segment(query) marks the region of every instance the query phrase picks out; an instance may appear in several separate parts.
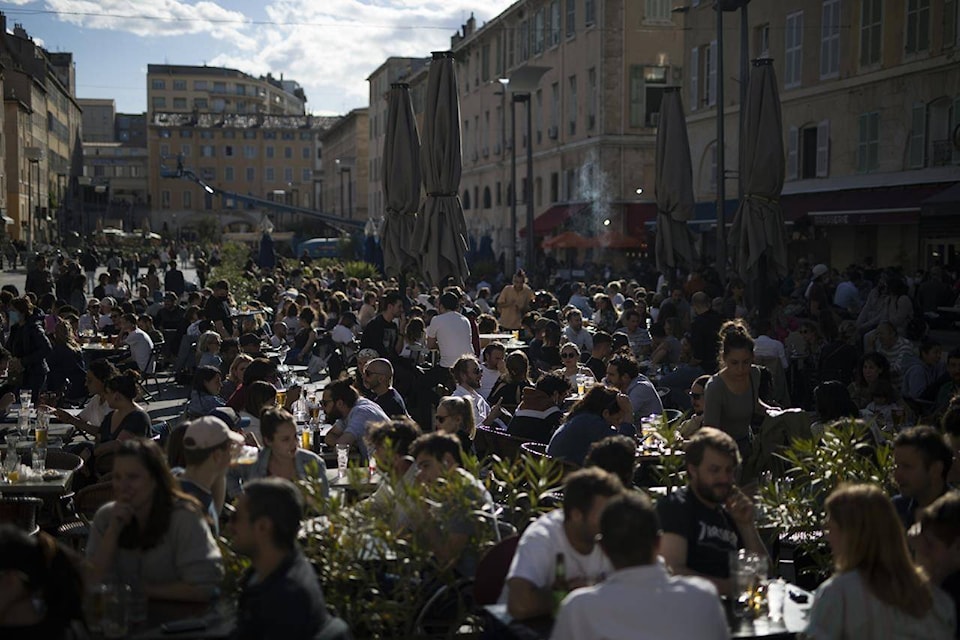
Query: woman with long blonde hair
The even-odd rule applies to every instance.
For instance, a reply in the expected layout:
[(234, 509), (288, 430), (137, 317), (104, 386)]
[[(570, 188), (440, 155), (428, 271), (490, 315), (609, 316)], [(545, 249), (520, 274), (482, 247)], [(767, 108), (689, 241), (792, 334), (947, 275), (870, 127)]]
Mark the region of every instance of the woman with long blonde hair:
[(833, 554), (835, 574), (817, 590), (806, 634), (811, 639), (855, 638), (867, 640), (875, 638), (902, 638), (945, 639), (954, 637), (956, 615), (952, 599), (932, 585), (924, 572), (912, 562), (902, 525), (889, 498), (878, 486), (866, 484), (843, 484), (833, 491), (825, 503), (826, 513), (825, 531)]

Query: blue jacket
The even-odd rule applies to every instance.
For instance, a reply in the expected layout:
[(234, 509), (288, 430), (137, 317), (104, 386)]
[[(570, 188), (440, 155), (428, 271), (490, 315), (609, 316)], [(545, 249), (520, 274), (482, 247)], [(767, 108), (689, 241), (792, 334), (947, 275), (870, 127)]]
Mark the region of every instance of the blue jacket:
[(636, 436), (636, 429), (632, 423), (622, 423), (618, 428), (614, 428), (601, 416), (594, 413), (584, 412), (573, 416), (555, 432), (548, 445), (547, 452), (549, 456), (558, 458), (581, 465), (591, 444), (606, 437), (619, 434), (631, 436)]

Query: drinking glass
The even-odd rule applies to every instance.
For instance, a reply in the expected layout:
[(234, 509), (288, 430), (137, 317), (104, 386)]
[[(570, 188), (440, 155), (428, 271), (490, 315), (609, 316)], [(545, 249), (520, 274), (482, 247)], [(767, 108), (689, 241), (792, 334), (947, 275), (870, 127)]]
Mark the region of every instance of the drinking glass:
[(775, 580), (771, 580), (767, 585), (767, 593), (768, 615), (769, 619), (776, 622), (782, 620), (783, 616), (783, 610), (786, 592), (786, 582), (781, 578)]
[(45, 463), (47, 452), (47, 448), (38, 444), (31, 449), (31, 466), (34, 472), (43, 473), (45, 470)]
[(130, 619), (129, 604), (131, 590), (128, 585), (108, 584), (102, 593), (102, 615), (100, 625), (104, 638), (122, 638), (127, 637)]
[(754, 617), (758, 609), (765, 608), (764, 593), (760, 586), (767, 576), (767, 557), (745, 549), (741, 549), (730, 554), (730, 576), (734, 586), (734, 597), (733, 608), (735, 616), (739, 619), (746, 619)]
[(29, 407), (24, 407), (22, 406), (18, 413), (18, 425), (17, 427), (19, 435), (24, 438), (27, 438), (29, 434), (30, 424), (30, 411)]
[(337, 444), (336, 447), (337, 456), (338, 476), (339, 479), (343, 479), (346, 475), (348, 465), (349, 445), (341, 444)]
[(585, 392), (586, 376), (583, 374), (576, 374), (577, 393), (579, 397), (583, 397)]
[(256, 447), (245, 445), (238, 449), (235, 456), (231, 461), (232, 465), (241, 466), (245, 466), (254, 464), (258, 458), (259, 451)]
[(31, 405), (32, 394), (30, 390), (20, 390), (20, 400), (21, 408), (25, 408), (29, 409)]

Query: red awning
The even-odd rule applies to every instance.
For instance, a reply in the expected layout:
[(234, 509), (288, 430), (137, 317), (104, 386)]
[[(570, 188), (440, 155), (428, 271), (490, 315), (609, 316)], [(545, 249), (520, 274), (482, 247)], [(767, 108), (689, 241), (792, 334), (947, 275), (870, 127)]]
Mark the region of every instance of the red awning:
[(795, 221), (807, 215), (811, 216), (815, 223), (834, 224), (870, 224), (915, 222), (918, 217), (922, 201), (942, 191), (949, 183), (930, 184), (897, 186), (869, 189), (859, 189), (825, 192), (801, 193), (784, 195), (781, 199), (784, 220)]
[(566, 231), (556, 236), (551, 237), (543, 241), (541, 246), (545, 249), (567, 249), (574, 248), (578, 249), (596, 246), (594, 238), (588, 238), (574, 231)]
[(647, 222), (651, 222), (656, 219), (657, 207), (655, 203), (651, 202), (644, 202), (640, 203), (626, 203), (623, 205), (624, 227), (627, 233), (641, 238), (645, 233), (645, 227)]
[[(573, 215), (589, 205), (584, 203), (576, 203), (572, 204), (561, 204), (552, 206), (548, 210), (536, 217), (533, 223), (533, 229), (536, 236), (541, 236), (549, 234), (555, 230)], [(519, 230), (520, 237), (525, 237), (527, 232), (526, 225)]]

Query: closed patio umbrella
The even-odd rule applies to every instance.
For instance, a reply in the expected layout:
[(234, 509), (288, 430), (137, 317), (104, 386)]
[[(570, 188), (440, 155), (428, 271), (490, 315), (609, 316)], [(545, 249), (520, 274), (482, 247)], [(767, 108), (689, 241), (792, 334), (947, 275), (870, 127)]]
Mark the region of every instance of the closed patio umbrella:
[(398, 277), (405, 272), (419, 268), (419, 257), (414, 250), (413, 242), (421, 191), (421, 151), (420, 140), (408, 85), (404, 83), (393, 83), (388, 95), (388, 111), (385, 135), (382, 173), (386, 207), (386, 212), (381, 241), (384, 265), (387, 275)]
[(656, 231), (655, 251), (657, 267), (672, 284), (676, 276), (676, 268), (682, 264), (692, 268), (696, 258), (692, 235), (686, 223), (693, 217), (695, 203), (689, 143), (684, 113), (679, 89), (673, 88), (665, 92), (661, 106), (656, 145), (655, 195), (658, 209)]
[(786, 242), (780, 199), (785, 177), (785, 162), (783, 141), (781, 107), (772, 59), (754, 60), (751, 71), (745, 108), (740, 172), (744, 195), (734, 219), (731, 236), (735, 246), (735, 265), (743, 280), (750, 284), (759, 305), (768, 298), (764, 290), (788, 272)]
[(434, 52), (428, 76), (421, 162), (426, 196), (417, 221), (414, 245), (416, 253), (420, 256), (421, 273), (430, 284), (439, 284), (448, 276), (462, 283), (469, 273), (465, 257), (467, 249), (465, 220), (458, 193), (462, 169), (459, 99), (452, 52)]

